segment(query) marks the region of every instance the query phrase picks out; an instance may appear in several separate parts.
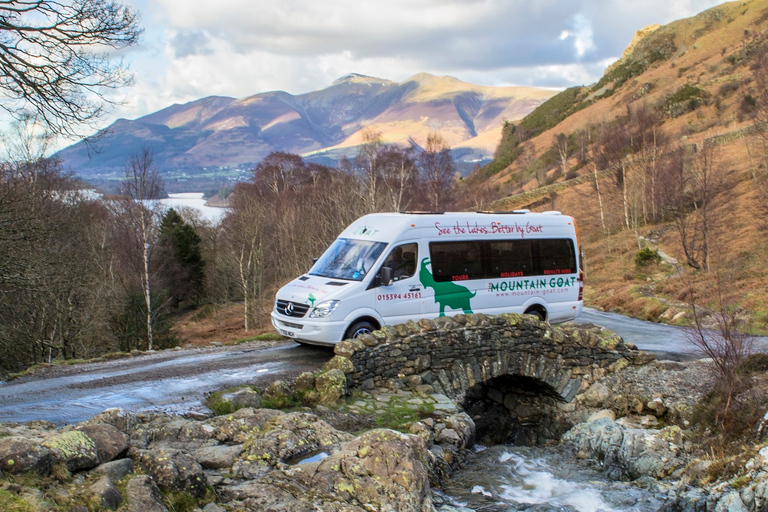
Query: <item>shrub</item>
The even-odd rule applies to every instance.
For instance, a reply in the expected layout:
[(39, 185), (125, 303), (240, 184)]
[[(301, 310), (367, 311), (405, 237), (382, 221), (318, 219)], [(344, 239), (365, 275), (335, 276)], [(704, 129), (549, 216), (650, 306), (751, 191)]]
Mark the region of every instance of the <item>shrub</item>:
[(744, 361), (741, 362), (739, 369), (740, 373), (748, 374), (768, 372), (768, 354), (764, 353), (755, 353), (747, 356)]
[(634, 262), (637, 267), (643, 267), (654, 264), (657, 264), (661, 262), (661, 257), (659, 254), (657, 249), (652, 249), (649, 247), (645, 247), (636, 254)]

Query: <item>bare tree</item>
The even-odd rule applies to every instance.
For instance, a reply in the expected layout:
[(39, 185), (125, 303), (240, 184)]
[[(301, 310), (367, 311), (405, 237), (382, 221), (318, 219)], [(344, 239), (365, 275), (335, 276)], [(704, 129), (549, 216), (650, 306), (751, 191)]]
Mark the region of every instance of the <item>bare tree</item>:
[(455, 171), (449, 147), (442, 136), (434, 132), (429, 134), (425, 145), (419, 159), (422, 178), (428, 193), (427, 200), (428, 207), (433, 211), (437, 211), (448, 206), (448, 200), (453, 183)]
[(263, 159), (253, 171), (254, 178), (254, 182), (265, 188), (273, 194), (278, 195), (288, 190), (295, 190), (301, 186), (303, 182), (308, 179), (305, 163), (299, 155), (282, 152), (273, 152)]
[(711, 258), (717, 231), (716, 217), (713, 213), (724, 187), (724, 174), (719, 161), (716, 145), (706, 143), (699, 149), (693, 146), (680, 148), (667, 159), (659, 175), (662, 184), (663, 196), (663, 209), (666, 215), (673, 220), (687, 264), (694, 269), (708, 271), (711, 267)]
[[(716, 418), (716, 424), (722, 430), (726, 430), (731, 416), (731, 409), (738, 387), (738, 370), (742, 362), (752, 351), (753, 338), (748, 332), (750, 327), (739, 318), (735, 305), (735, 297), (728, 295), (722, 277), (718, 272), (715, 286), (707, 286), (710, 292), (708, 297), (701, 297), (691, 279), (688, 284), (688, 301), (693, 313), (693, 326), (687, 330), (687, 341), (708, 358), (714, 371), (715, 379), (713, 387), (722, 393), (726, 400)], [(704, 326), (703, 319), (706, 315), (713, 320), (711, 327)], [(713, 308), (708, 311), (699, 301), (711, 302)]]
[(92, 123), (102, 115), (106, 104), (110, 103), (104, 91), (130, 84), (133, 79), (122, 62), (114, 63), (106, 50), (124, 49), (138, 42), (141, 31), (138, 25), (139, 16), (135, 10), (113, 0), (15, 0), (0, 3), (0, 91), (5, 100), (0, 102), (0, 107), (15, 116), (30, 111), (53, 133), (68, 136), (78, 136), (77, 126)]
[(253, 184), (243, 183), (236, 186), (230, 202), (231, 212), (223, 221), (224, 231), (239, 279), (240, 292), (243, 299), (243, 328), (248, 333), (254, 322), (258, 321), (255, 310), (256, 302), (263, 291), (264, 281), (270, 277), (267, 273), (266, 248), (270, 239), (270, 234), (274, 221), (274, 204), (270, 204), (270, 196), (264, 194)]
[(571, 153), (568, 136), (563, 133), (560, 133), (553, 137), (553, 145), (556, 150), (558, 161), (558, 165), (563, 175), (565, 176), (569, 168), (568, 163)]
[(381, 163), (380, 154), (383, 147), (382, 134), (370, 128), (366, 128), (362, 134), (362, 142), (358, 149), (358, 152), (354, 160), (354, 166), (362, 180), (362, 195), (368, 212), (375, 212), (378, 208), (378, 190), (381, 179)]
[(381, 181), (382, 195), (384, 199), (382, 206), (393, 211), (401, 211), (409, 208), (418, 184), (417, 182), (418, 176), (416, 165), (412, 157), (412, 150), (391, 145), (385, 145), (380, 152), (379, 159), (381, 163), (382, 172)]
[(129, 158), (121, 185), (118, 218), (123, 222), (128, 239), (123, 241), (130, 244), (127, 258), (137, 257), (138, 265), (137, 271), (145, 304), (146, 330), (148, 349), (154, 350), (153, 322), (155, 314), (152, 299), (152, 270), (150, 266), (152, 252), (158, 237), (158, 228), (163, 206), (155, 200), (165, 196), (164, 186), (161, 178), (153, 163), (153, 153), (150, 148), (144, 147)]

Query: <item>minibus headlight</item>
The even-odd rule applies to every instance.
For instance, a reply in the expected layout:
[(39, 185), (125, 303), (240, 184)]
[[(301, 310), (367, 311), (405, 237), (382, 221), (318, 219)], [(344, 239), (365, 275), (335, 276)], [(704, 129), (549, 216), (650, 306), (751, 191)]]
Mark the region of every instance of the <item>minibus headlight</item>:
[(312, 311), (309, 316), (312, 318), (324, 318), (329, 316), (333, 312), (340, 302), (339, 300), (328, 300), (330, 301), (325, 301), (317, 305)]

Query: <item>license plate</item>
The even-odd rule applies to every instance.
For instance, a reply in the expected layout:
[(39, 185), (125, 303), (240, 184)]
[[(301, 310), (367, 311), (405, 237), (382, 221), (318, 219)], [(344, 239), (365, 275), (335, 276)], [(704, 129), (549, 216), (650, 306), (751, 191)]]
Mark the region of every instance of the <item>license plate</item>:
[(295, 333), (291, 331), (287, 331), (282, 329), (279, 329), (279, 331), (283, 336), (292, 338), (295, 337)]

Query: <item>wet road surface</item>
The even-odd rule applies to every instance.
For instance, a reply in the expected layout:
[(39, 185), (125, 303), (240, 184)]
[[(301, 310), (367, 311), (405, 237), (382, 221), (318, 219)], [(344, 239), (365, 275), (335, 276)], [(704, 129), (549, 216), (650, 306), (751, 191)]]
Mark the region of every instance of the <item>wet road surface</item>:
[[(704, 357), (695, 346), (690, 342), (685, 328), (635, 319), (612, 313), (603, 312), (588, 308), (584, 308), (581, 315), (574, 322), (581, 324), (590, 323), (605, 327), (615, 332), (627, 342), (635, 344), (640, 350), (654, 353), (659, 359), (666, 358), (676, 360), (683, 360), (696, 359)], [(758, 351), (768, 351), (768, 338), (758, 337), (753, 339), (753, 348)]]
[(59, 425), (75, 423), (89, 419), (107, 408), (118, 407), (133, 411), (160, 410), (178, 413), (208, 410), (201, 404), (207, 393), (224, 388), (247, 384), (269, 383), (279, 378), (292, 378), (305, 371), (316, 372), (333, 356), (332, 349), (299, 345), (291, 341), (272, 343), (265, 347), (263, 343), (251, 343), (230, 347), (171, 350), (101, 362), (67, 366), (57, 365), (7, 383), (0, 383), (0, 422), (23, 422), (35, 420), (47, 420)]

